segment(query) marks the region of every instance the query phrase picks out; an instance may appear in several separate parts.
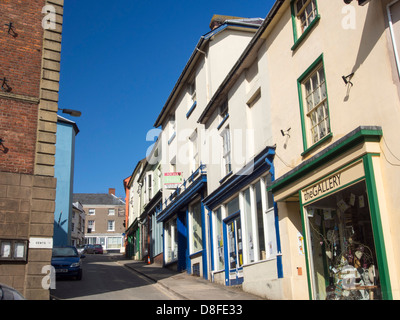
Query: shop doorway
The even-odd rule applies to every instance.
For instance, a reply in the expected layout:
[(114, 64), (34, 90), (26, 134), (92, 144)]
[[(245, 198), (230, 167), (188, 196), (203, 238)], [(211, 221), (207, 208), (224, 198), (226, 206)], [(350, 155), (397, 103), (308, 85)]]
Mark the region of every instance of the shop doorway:
[(226, 283), (231, 286), (232, 285), (240, 285), (243, 281), (243, 257), (242, 236), (242, 232), (240, 216), (240, 212), (239, 212), (233, 216), (229, 217), (229, 220), (225, 221), (225, 232), (227, 247), (225, 261), (226, 279)]
[(380, 280), (370, 211), (365, 180), (356, 183), (305, 206), (306, 223), (308, 236), (307, 244), (309, 252), (313, 297), (318, 300), (371, 300), (382, 299)]

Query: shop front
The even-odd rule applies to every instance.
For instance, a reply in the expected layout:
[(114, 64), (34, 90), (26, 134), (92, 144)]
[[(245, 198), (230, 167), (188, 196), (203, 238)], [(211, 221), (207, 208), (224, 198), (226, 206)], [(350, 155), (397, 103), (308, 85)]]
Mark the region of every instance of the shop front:
[[(272, 188), (276, 201), (280, 202), (295, 201), (297, 196), (300, 208), (304, 246), (304, 256), (307, 269), (308, 295), (311, 300), (376, 300), (392, 298), (391, 288), (386, 250), (385, 234), (389, 226), (383, 223), (381, 217), (389, 213), (380, 210), (379, 201), (383, 192), (379, 167), (379, 141), (382, 134), (378, 127), (366, 129), (359, 128), (276, 181)], [(297, 213), (289, 212), (289, 216)]]

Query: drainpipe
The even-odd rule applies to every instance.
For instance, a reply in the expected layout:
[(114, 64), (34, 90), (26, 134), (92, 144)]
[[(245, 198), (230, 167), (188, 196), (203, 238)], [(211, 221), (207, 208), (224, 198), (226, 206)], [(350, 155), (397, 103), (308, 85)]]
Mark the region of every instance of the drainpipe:
[[(276, 234), (277, 250), (277, 268), (278, 278), (283, 278), (283, 269), (282, 260), (281, 245), (279, 227), (279, 223), (278, 210), (277, 203), (273, 200), (274, 209), (275, 217), (275, 230)], [(269, 149), (267, 153), (267, 157), (265, 159), (266, 163), (268, 164), (270, 168), (269, 171), (271, 175), (271, 181), (273, 182), (275, 179), (275, 170), (273, 162), (273, 158), (275, 155), (275, 149)], [(271, 155), (272, 160), (268, 159)]]
[(394, 52), (397, 68), (398, 74), (400, 78), (400, 64), (396, 41), (395, 38), (394, 33), (392, 20), (390, 7), (396, 3), (398, 2), (398, 0), (394, 0), (396, 1), (393, 1), (387, 5), (387, 11), (389, 26), (391, 38), (393, 46)]

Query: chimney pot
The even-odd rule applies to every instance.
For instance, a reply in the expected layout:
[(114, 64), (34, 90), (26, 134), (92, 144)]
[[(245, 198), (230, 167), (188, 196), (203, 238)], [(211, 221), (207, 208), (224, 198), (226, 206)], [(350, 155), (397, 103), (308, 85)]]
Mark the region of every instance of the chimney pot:
[(109, 195), (112, 195), (110, 194), (115, 195), (115, 188), (109, 188)]

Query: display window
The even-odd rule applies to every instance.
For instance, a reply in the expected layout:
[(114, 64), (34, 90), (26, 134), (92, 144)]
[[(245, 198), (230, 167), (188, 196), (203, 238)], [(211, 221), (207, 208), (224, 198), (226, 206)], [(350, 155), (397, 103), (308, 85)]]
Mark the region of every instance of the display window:
[[(369, 204), (365, 180), (359, 179), (351, 183), (346, 184), (343, 188), (329, 192), (324, 196), (317, 197), (313, 202), (307, 203), (304, 207), (304, 211), (307, 234), (308, 256), (313, 295), (314, 299), (321, 300), (373, 300), (382, 299), (380, 280)], [(309, 189), (309, 197), (318, 193), (325, 188), (325, 190), (334, 189), (343, 183), (341, 174), (332, 176)]]

